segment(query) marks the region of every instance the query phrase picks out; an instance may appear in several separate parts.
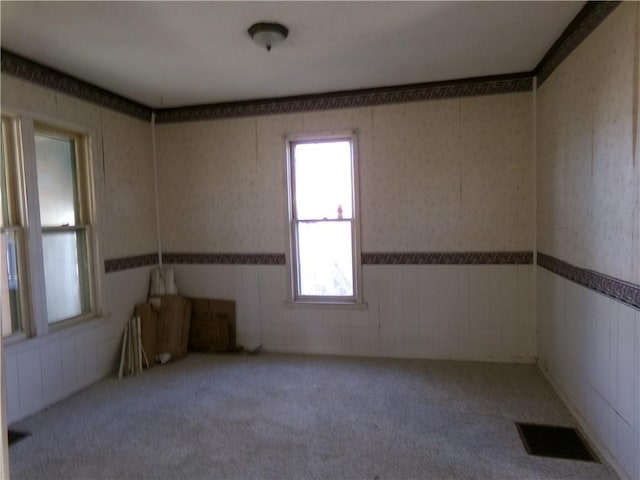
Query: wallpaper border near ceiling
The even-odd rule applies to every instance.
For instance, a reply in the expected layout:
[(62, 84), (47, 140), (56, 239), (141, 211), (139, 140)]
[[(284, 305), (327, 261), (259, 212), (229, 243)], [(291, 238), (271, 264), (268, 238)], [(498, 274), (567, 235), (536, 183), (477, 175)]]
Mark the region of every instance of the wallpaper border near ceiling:
[(136, 118), (147, 121), (151, 120), (152, 109), (139, 103), (89, 83), (33, 61), (4, 49), (0, 49), (2, 72), (76, 98), (129, 115)]
[(588, 1), (547, 52), (535, 68), (533, 73), (537, 76), (537, 87), (541, 86), (556, 68), (563, 62), (565, 58), (583, 42), (595, 28), (601, 24), (622, 2), (620, 1)]
[(299, 96), (161, 109), (154, 109), (4, 49), (0, 49), (2, 72), (60, 92), (149, 122), (153, 111), (157, 112), (157, 123), (166, 123), (196, 121), (349, 108), (460, 97), (521, 92), (531, 90), (534, 76), (538, 77), (539, 87), (560, 64), (621, 2), (617, 1), (588, 1), (548, 51), (533, 71), (514, 74), (417, 84)]
[(617, 300), (634, 308), (640, 309), (640, 286), (611, 277), (597, 272), (572, 265), (564, 261), (538, 251), (537, 256), (537, 265), (568, 280)]
[(157, 110), (156, 123), (176, 123), (283, 114), (364, 107), (462, 97), (502, 94), (532, 91), (533, 79), (531, 72), (515, 74), (398, 86), (288, 97), (241, 102), (234, 102), (188, 107), (170, 108)]

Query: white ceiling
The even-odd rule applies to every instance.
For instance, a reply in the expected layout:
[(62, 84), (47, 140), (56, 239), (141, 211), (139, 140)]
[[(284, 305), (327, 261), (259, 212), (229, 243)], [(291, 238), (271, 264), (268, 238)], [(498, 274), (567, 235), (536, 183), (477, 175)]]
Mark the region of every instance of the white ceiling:
[[(528, 71), (533, 69), (585, 2), (208, 2), (17, 2), (1, 0), (1, 45), (8, 50), (152, 107), (171, 107), (397, 85)], [(246, 30), (256, 21), (277, 21), (289, 27), (289, 38), (269, 52), (252, 43)]]

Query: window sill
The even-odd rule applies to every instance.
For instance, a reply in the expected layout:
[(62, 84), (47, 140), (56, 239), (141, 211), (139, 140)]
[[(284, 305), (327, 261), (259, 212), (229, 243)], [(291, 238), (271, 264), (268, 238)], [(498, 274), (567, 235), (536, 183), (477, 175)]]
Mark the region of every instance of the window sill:
[(2, 337), (3, 346), (6, 348), (23, 342), (27, 340), (25, 333), (21, 332), (16, 333), (12, 334)]
[(82, 315), (63, 320), (58, 321), (48, 324), (48, 332), (53, 333), (67, 329), (75, 326), (89, 323), (95, 320), (98, 320), (104, 318), (94, 313), (90, 313)]
[(325, 302), (315, 300), (313, 301), (300, 301), (288, 300), (284, 302), (285, 308), (296, 309), (315, 309), (338, 310), (367, 310), (369, 305), (365, 302), (333, 302), (329, 301)]

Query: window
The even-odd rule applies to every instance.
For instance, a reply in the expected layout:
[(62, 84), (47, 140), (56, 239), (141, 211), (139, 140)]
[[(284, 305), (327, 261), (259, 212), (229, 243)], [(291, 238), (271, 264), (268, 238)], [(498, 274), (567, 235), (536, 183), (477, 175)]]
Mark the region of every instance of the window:
[(50, 326), (68, 320), (75, 320), (93, 317), (96, 311), (95, 258), (93, 244), (93, 206), (92, 183), (87, 136), (37, 123), (27, 116), (6, 117), (2, 116), (2, 145), (0, 169), (0, 182), (2, 189), (0, 204), (2, 235), (0, 262), (1, 319), (3, 338), (12, 335), (17, 338), (47, 334)]
[(38, 192), (42, 233), (42, 245), (47, 312), (49, 324), (91, 313), (91, 292), (89, 252), (91, 230), (87, 189), (88, 172), (81, 137), (74, 135), (37, 126), (35, 136)]
[(0, 184), (1, 188), (0, 203), (0, 302), (1, 308), (0, 312), (2, 336), (7, 336), (21, 332), (23, 323), (22, 318), (24, 297), (23, 288), (26, 283), (22, 280), (23, 264), (21, 260), (24, 249), (24, 232), (20, 204), (20, 193), (17, 188), (21, 183), (16, 153), (17, 147), (15, 122), (7, 117), (2, 117), (1, 130), (0, 159)]
[(355, 144), (353, 135), (343, 135), (288, 140), (289, 219), (291, 242), (291, 252), (290, 257), (293, 301), (301, 302), (338, 303), (360, 303), (359, 273), (360, 272)]

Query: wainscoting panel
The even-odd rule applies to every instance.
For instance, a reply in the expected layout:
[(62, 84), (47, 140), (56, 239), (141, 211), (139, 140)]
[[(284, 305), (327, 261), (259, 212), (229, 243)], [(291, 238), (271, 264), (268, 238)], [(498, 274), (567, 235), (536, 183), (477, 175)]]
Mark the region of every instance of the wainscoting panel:
[(539, 365), (574, 412), (591, 438), (595, 440), (599, 448), (608, 451), (628, 474), (630, 478), (640, 478), (640, 461), (637, 454), (640, 448), (640, 311), (626, 304), (566, 279), (543, 268), (537, 268), (538, 319), (538, 343)]
[(125, 323), (133, 313), (135, 304), (146, 300), (149, 281), (149, 273), (152, 267), (143, 267), (107, 274), (106, 278), (109, 314), (104, 317), (57, 331), (44, 336), (9, 346), (4, 348), (7, 401), (7, 416), (9, 424), (18, 421), (70, 395), (115, 372)]
[(363, 291), (366, 308), (292, 306), (288, 301), (287, 267), (280, 265), (173, 265), (180, 293), (186, 296), (228, 299), (237, 301), (237, 342), (250, 349), (261, 344), (265, 350), (285, 352), (488, 361), (534, 362), (536, 355), (536, 328), (533, 313), (532, 265), (363, 265)]

